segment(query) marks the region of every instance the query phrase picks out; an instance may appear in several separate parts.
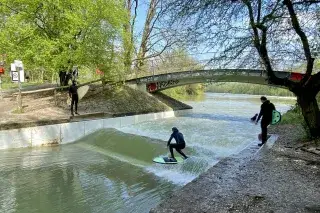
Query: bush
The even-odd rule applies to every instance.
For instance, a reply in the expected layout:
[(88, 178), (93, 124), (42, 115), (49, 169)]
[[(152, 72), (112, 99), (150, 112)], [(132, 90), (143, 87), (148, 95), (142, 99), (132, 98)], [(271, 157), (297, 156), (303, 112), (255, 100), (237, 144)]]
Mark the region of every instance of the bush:
[(294, 106), (283, 115), (282, 120), (280, 124), (286, 124), (301, 125), (304, 129), (306, 134), (306, 138), (309, 139), (311, 139), (312, 138), (308, 127), (306, 123), (302, 114), (302, 112), (300, 106), (297, 104)]
[(297, 103), (296, 105), (292, 106), (292, 108), (285, 113), (282, 117), (282, 119), (281, 123), (284, 124), (300, 124), (304, 123), (304, 119), (302, 115), (301, 108), (300, 108)]
[(229, 83), (216, 83), (210, 84), (206, 86), (206, 92), (224, 93), (243, 94), (262, 95), (283, 96), (294, 96), (294, 94), (288, 90), (280, 88), (263, 85), (252, 84), (246, 83), (239, 83), (231, 82)]
[(173, 88), (169, 89), (163, 91), (163, 93), (172, 97), (175, 98), (179, 99), (188, 96), (195, 96), (202, 95), (204, 92), (204, 88), (202, 84), (190, 84), (192, 85), (187, 85)]

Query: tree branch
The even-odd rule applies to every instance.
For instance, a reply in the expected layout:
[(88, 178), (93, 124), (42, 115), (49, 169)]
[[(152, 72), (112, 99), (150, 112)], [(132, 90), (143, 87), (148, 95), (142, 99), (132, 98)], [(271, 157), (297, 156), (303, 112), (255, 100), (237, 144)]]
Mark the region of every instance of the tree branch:
[(254, 44), (257, 49), (261, 49), (258, 47), (260, 46), (260, 42), (259, 33), (255, 23), (254, 18), (253, 10), (251, 4), (252, 3), (248, 0), (243, 0), (243, 2), (247, 7), (249, 12), (250, 24), (254, 34)]
[(133, 44), (133, 34), (135, 22), (137, 15), (138, 1), (139, 0), (134, 0), (135, 3), (134, 14), (132, 21), (131, 28), (131, 41)]
[[(290, 90), (295, 82), (293, 82), (287, 79), (278, 78), (275, 74), (272, 67), (268, 53), (267, 46), (267, 27), (260, 23), (255, 24), (254, 19), (253, 9), (249, 0), (243, 0), (248, 9), (250, 20), (250, 24), (253, 30), (254, 34), (254, 45), (258, 51), (259, 55), (262, 60), (267, 72), (268, 78), (269, 83), (277, 85), (282, 85), (287, 86)], [(259, 28), (261, 31), (261, 38), (258, 31), (258, 30)], [(265, 20), (265, 16), (263, 19)]]
[(255, 22), (260, 23), (261, 15), (261, 10), (262, 4), (261, 0), (258, 0), (258, 10), (257, 21)]
[(0, 6), (4, 5), (6, 7), (12, 11), (18, 14), (20, 11), (17, 10), (11, 7), (6, 4), (0, 3)]
[(166, 49), (170, 47), (176, 43), (178, 42), (176, 40), (175, 42), (169, 43), (166, 44), (162, 49), (162, 50), (156, 53), (155, 53), (143, 58), (138, 58), (133, 60), (133, 62), (136, 61), (140, 61), (147, 60), (147, 59), (156, 57), (161, 55)]
[(312, 73), (313, 68), (314, 58), (312, 58), (309, 44), (308, 39), (304, 32), (303, 32), (301, 28), (298, 20), (293, 7), (291, 0), (284, 0), (284, 4), (286, 5), (290, 15), (292, 23), (292, 25), (295, 31), (298, 35), (299, 36), (303, 46), (304, 52), (307, 62), (307, 68), (306, 73), (304, 77), (301, 81), (300, 83), (303, 85), (305, 84), (311, 75)]
[(282, 16), (274, 16), (274, 15), (278, 8), (279, 4), (281, 0), (277, 0), (276, 4), (273, 8), (272, 10), (268, 15), (264, 16), (262, 21), (261, 24), (265, 24), (267, 21), (278, 18), (282, 18)]
[(317, 3), (320, 3), (320, 0), (304, 0), (304, 1), (291, 3), (294, 5), (309, 4), (309, 5)]

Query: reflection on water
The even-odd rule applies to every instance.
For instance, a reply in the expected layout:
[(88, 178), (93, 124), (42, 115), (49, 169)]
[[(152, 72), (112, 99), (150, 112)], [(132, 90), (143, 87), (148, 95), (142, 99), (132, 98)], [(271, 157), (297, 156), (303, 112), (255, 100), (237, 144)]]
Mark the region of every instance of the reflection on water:
[[(212, 94), (207, 94), (205, 101), (191, 101), (187, 103), (195, 107), (193, 112), (181, 117), (152, 121), (117, 129), (105, 129), (92, 134), (73, 144), (55, 147), (47, 147), (28, 149), (5, 150), (0, 152), (0, 212), (22, 212), (26, 213), (55, 212), (147, 212), (164, 198), (193, 179), (216, 163), (222, 158), (238, 152), (255, 140), (260, 128), (249, 122), (248, 118), (259, 111), (260, 103), (259, 96)], [(179, 165), (167, 165), (155, 164), (151, 161), (154, 157), (167, 154), (166, 143), (170, 135), (172, 126), (176, 126), (184, 133), (187, 143), (187, 147), (185, 151), (191, 158)], [(280, 112), (285, 112), (295, 100), (270, 98)]]
[[(0, 169), (0, 202), (1, 212), (145, 212), (161, 200), (165, 195), (175, 189), (175, 186), (168, 182), (157, 179), (152, 174), (147, 172), (141, 167), (136, 167), (129, 163), (120, 161), (109, 157), (102, 152), (95, 152), (96, 148), (90, 149), (86, 149), (91, 145), (85, 146), (81, 143), (62, 146), (60, 149), (42, 148), (34, 150), (3, 151), (0, 159), (2, 163)], [(106, 130), (105, 136), (109, 134)]]

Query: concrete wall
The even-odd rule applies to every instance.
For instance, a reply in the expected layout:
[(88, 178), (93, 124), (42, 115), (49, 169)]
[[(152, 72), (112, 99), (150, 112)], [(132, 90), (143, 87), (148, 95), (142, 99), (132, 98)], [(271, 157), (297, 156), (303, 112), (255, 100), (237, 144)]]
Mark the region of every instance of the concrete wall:
[(64, 144), (71, 143), (102, 128), (118, 128), (143, 122), (174, 117), (188, 112), (188, 110), (184, 110), (180, 111), (171, 111), (138, 115), (122, 117), (91, 120), (82, 121), (76, 122), (42, 126), (18, 129), (0, 131), (0, 149), (20, 148), (27, 147), (31, 147), (47, 145), (54, 144)]

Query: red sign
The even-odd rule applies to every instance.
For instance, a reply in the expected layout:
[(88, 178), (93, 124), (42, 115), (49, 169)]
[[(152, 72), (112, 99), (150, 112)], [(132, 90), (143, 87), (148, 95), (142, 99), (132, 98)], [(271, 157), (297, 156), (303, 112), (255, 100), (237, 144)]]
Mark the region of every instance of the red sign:
[(147, 90), (150, 92), (152, 92), (156, 90), (157, 88), (157, 84), (155, 83), (151, 83), (147, 85)]
[(96, 70), (96, 74), (101, 75), (105, 74), (104, 73), (104, 72), (97, 68)]
[(4, 74), (5, 70), (3, 67), (0, 67), (0, 74)]
[(299, 73), (291, 73), (290, 80), (297, 81), (301, 81), (304, 75), (305, 74)]

